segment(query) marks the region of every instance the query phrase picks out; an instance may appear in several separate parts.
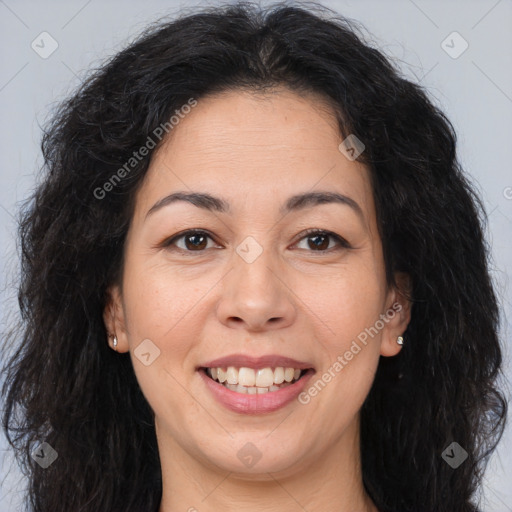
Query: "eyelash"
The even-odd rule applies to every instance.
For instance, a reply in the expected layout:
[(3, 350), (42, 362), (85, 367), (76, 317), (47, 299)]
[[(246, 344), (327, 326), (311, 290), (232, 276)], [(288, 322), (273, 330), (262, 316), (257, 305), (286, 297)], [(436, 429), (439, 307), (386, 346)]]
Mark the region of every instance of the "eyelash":
[[(318, 229), (311, 229), (305, 231), (302, 237), (298, 240), (297, 244), (304, 239), (310, 238), (315, 235), (321, 235), (329, 237), (337, 241), (338, 247), (327, 249), (317, 250), (319, 251), (312, 250), (309, 252), (314, 252), (322, 254), (343, 249), (348, 249), (352, 247), (345, 239), (330, 231)], [(191, 229), (176, 235), (164, 241), (160, 246), (167, 249), (189, 254), (204, 252), (206, 249), (195, 251), (180, 248), (176, 247), (172, 248), (171, 246), (175, 244), (175, 242), (191, 234), (203, 235), (214, 241), (213, 237), (206, 231), (198, 229)]]

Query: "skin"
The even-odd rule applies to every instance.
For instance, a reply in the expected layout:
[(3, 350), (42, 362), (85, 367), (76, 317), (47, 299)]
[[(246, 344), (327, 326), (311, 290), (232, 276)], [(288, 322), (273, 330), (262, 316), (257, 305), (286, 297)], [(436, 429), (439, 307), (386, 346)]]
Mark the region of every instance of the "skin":
[[(342, 140), (333, 112), (321, 97), (279, 88), (264, 95), (237, 91), (205, 97), (178, 124), (154, 157), (137, 197), (125, 247), (125, 261), (121, 285), (112, 285), (104, 317), (108, 329), (118, 336), (118, 352), (130, 351), (138, 382), (154, 413), (163, 480), (163, 496), (159, 512), (194, 511), (280, 511), (377, 511), (362, 485), (359, 449), (359, 411), (371, 387), (380, 356), (395, 356), (402, 348), (396, 341), (410, 321), (410, 305), (396, 288), (388, 288), (368, 170), (361, 163), (347, 159), (337, 148)], [(284, 355), (311, 362), (316, 371), (311, 384), (349, 350), (352, 342), (398, 302), (402, 308), (384, 326), (307, 405), (295, 401), (272, 413), (250, 415), (232, 412), (215, 401), (194, 368), (204, 362), (233, 353)], [(319, 190), (343, 193), (359, 203), (362, 219), (350, 206), (333, 203), (317, 205), (283, 215), (277, 210), (294, 194)], [(232, 214), (207, 211), (184, 201), (172, 203), (146, 216), (154, 203), (177, 190), (206, 192), (229, 201)], [(247, 236), (252, 236), (264, 250), (254, 262), (248, 264), (235, 250)], [(147, 338), (159, 348), (161, 354), (147, 367), (134, 354), (134, 350)], [(349, 242), (351, 248), (344, 248), (333, 238), (320, 238), (322, 253), (315, 247), (315, 236), (303, 233), (310, 228), (332, 231)], [(236, 453), (250, 441), (263, 456), (250, 468), (242, 464)], [(162, 242), (187, 229), (207, 230), (212, 238), (182, 238), (166, 248)], [(406, 275), (396, 275), (401, 288), (411, 286)]]

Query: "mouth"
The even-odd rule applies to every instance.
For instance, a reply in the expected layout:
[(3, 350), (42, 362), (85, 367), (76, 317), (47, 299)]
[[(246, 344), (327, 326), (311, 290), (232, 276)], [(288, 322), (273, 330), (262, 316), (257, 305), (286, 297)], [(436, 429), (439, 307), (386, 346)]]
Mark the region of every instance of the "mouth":
[(269, 367), (261, 368), (237, 367), (230, 366), (226, 367), (200, 367), (198, 370), (204, 374), (207, 378), (215, 382), (232, 391), (240, 394), (257, 395), (268, 393), (275, 393), (282, 389), (293, 385), (307, 376), (316, 372), (313, 368), (308, 368), (304, 369), (289, 367)]
[(235, 413), (247, 415), (255, 415), (274, 412), (294, 402), (306, 386), (311, 376), (317, 372), (312, 368), (275, 367), (255, 368), (226, 366), (228, 367), (203, 367), (197, 368), (197, 372), (204, 384), (207, 394), (223, 407)]

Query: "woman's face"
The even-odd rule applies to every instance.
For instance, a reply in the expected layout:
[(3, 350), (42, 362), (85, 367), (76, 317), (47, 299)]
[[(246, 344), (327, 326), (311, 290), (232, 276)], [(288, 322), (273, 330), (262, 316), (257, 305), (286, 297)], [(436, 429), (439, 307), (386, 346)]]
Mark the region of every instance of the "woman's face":
[[(155, 415), (155, 424), (163, 463), (171, 455), (183, 461), (193, 459), (203, 466), (250, 475), (267, 472), (286, 474), (303, 470), (317, 461), (336, 456), (349, 445), (355, 453), (359, 411), (373, 381), (380, 355), (393, 356), (401, 349), (395, 339), (405, 331), (410, 311), (400, 294), (386, 286), (383, 256), (368, 170), (356, 160), (351, 161), (338, 149), (341, 139), (334, 116), (317, 96), (302, 97), (283, 88), (270, 95), (253, 95), (239, 91), (202, 98), (173, 128), (169, 139), (154, 156), (138, 196), (126, 243), (122, 288), (112, 287), (112, 300), (105, 312), (105, 320), (118, 336), (118, 351), (130, 351), (138, 382)], [(207, 376), (203, 367), (225, 367), (228, 381), (241, 380), (243, 388), (229, 389)], [(260, 392), (283, 381), (278, 366), (287, 378), (294, 374), (286, 367), (310, 371), (295, 383)], [(316, 200), (312, 194), (338, 194), (338, 200)], [(177, 193), (203, 195), (188, 200), (170, 198)], [(308, 233), (312, 228), (333, 235)]]

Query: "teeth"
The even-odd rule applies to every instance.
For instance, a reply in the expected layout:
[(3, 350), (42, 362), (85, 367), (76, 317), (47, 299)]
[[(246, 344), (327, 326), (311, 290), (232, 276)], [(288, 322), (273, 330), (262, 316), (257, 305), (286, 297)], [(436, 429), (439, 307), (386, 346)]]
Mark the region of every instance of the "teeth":
[(286, 382), (290, 382), (293, 380), (294, 374), (294, 369), (292, 368), (286, 368), (284, 372), (284, 377)]
[(224, 383), (225, 382), (227, 378), (226, 373), (222, 368), (211, 368), (207, 370), (210, 372), (210, 377), (211, 375), (213, 379), (213, 370), (216, 370), (217, 374), (217, 379), (220, 383)]
[(241, 367), (238, 372), (238, 383), (244, 386), (251, 387), (256, 385), (263, 387), (257, 381), (256, 377), (255, 370), (251, 368)]
[(273, 385), (274, 381), (274, 374), (271, 368), (258, 369), (256, 375), (256, 386), (263, 388)]
[(284, 387), (291, 385), (291, 383), (286, 383), (286, 382), (278, 386), (274, 385), (267, 387), (255, 387), (257, 386), (248, 387), (238, 384), (234, 384), (224, 383), (224, 386), (233, 391), (243, 394), (264, 394), (264, 393), (276, 391)]
[(292, 381), (297, 380), (300, 376), (302, 370), (289, 367), (277, 367), (273, 369), (269, 367), (258, 369), (244, 367), (238, 368), (231, 366), (225, 368), (207, 368), (207, 374), (219, 382), (223, 384), (229, 389), (240, 393), (259, 394), (275, 391), (290, 384)]
[(235, 367), (228, 367), (227, 370), (226, 374), (227, 378), (227, 382), (230, 384), (238, 384), (238, 372)]
[(277, 367), (274, 372), (274, 383), (276, 384), (280, 384), (284, 382), (284, 371), (283, 367)]

